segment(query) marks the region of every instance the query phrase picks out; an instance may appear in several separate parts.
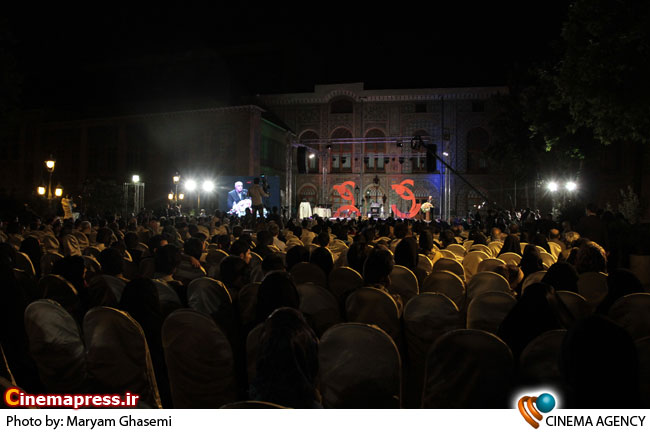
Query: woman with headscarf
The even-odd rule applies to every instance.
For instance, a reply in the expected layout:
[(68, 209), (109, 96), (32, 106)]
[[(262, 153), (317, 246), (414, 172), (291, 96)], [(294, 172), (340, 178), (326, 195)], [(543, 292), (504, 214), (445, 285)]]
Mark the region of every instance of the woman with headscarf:
[(521, 255), (521, 249), (519, 237), (515, 235), (510, 234), (506, 238), (501, 249), (498, 254), (499, 255), (510, 252), (515, 254)]
[(275, 310), (265, 321), (260, 339), (258, 355), (256, 366), (256, 375), (250, 387), (250, 399), (275, 403), (286, 407), (297, 408), (321, 408), (319, 395), (316, 386), (316, 381), (318, 373), (318, 340), (300, 312), (292, 308), (284, 307)]

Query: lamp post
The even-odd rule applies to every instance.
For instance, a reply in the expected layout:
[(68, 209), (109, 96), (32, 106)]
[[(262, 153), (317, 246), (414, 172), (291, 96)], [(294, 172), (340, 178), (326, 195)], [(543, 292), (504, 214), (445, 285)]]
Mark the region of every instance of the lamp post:
[(175, 188), (175, 204), (177, 207), (178, 203), (178, 186), (181, 177), (180, 174), (176, 173), (173, 177), (173, 181)]
[(50, 159), (46, 160), (45, 163), (47, 169), (49, 173), (49, 179), (47, 191), (47, 198), (50, 202), (52, 199), (52, 175), (55, 168), (55, 160), (53, 160), (50, 156)]

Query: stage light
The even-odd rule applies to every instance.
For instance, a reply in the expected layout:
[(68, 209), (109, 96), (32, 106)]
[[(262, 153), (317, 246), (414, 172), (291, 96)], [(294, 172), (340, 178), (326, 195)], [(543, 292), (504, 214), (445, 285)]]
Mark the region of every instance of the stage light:
[(551, 192), (556, 192), (558, 189), (558, 185), (556, 182), (552, 181), (547, 184), (547, 189)]
[(185, 189), (190, 192), (195, 190), (197, 186), (196, 180), (190, 179), (185, 182)]
[(313, 159), (315, 158), (315, 154), (314, 153), (310, 153), (309, 158), (309, 159)]
[(565, 186), (567, 191), (571, 192), (576, 190), (577, 188), (577, 184), (574, 182), (567, 182)]
[(213, 182), (209, 180), (205, 180), (202, 185), (203, 191), (208, 192), (212, 192), (214, 189), (214, 184)]
[(136, 174), (132, 176), (132, 182), (134, 183), (138, 183), (140, 180), (140, 176)]
[(396, 142), (396, 146), (401, 148), (402, 146), (403, 148), (403, 142), (402, 144), (401, 140), (399, 140)]
[(445, 151), (446, 152), (441, 153), (444, 155), (442, 156), (448, 157), (449, 155), (449, 153)]

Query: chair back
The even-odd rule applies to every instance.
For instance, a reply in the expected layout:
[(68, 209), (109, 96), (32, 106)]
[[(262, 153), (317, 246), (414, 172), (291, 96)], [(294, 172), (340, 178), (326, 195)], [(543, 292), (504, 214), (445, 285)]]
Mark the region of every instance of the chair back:
[(390, 274), (391, 283), (388, 289), (391, 294), (396, 294), (400, 295), (405, 305), (412, 297), (419, 295), (419, 289), (417, 277), (411, 270), (406, 267), (399, 265), (394, 265), (392, 272)]
[(238, 308), (241, 321), (244, 326), (251, 324), (255, 321), (256, 317), (257, 294), (261, 283), (259, 282), (252, 282), (241, 288), (237, 295), (238, 299)]
[(123, 268), (123, 275), (126, 279), (131, 280), (135, 279), (140, 276), (140, 269), (138, 264), (134, 260), (129, 260), (125, 257), (122, 264)]
[(48, 275), (51, 273), (54, 263), (59, 260), (63, 258), (63, 255), (55, 252), (46, 252), (41, 258), (41, 272), (42, 276)]
[(446, 249), (444, 249), (440, 250), (440, 252), (443, 257), (455, 260), (461, 260), (463, 256), (459, 256), (455, 254), (451, 251)]
[(93, 382), (95, 391), (100, 393), (121, 394), (128, 392), (139, 395), (142, 402), (151, 407), (162, 408), (148, 347), (143, 330), (137, 322), (126, 313), (113, 308), (103, 307), (97, 307), (90, 310), (85, 316), (83, 322), (84, 339), (87, 348), (86, 361), (89, 375)]
[[(90, 280), (88, 289), (92, 292), (92, 297), (95, 299), (109, 299), (114, 301), (116, 306), (120, 302), (126, 283), (124, 280), (110, 275), (98, 275)], [(98, 304), (95, 305), (110, 306), (110, 304)], [(106, 291), (110, 291), (110, 297), (106, 295)]]
[(494, 256), (492, 255), (492, 251), (487, 245), (479, 244), (473, 244), (469, 251), (469, 252), (476, 251), (484, 252), (487, 256), (488, 258)]
[(541, 270), (528, 275), (524, 280), (522, 284), (522, 295), (524, 291), (529, 285), (536, 283), (541, 282), (544, 277), (546, 274), (546, 270)]
[(494, 271), (495, 268), (506, 265), (505, 261), (502, 260), (498, 258), (489, 258), (480, 262), (478, 266), (477, 271), (478, 273), (486, 271)]
[(339, 303), (332, 293), (322, 287), (312, 283), (298, 284), (297, 289), (300, 299), (299, 308), (314, 331), (319, 338), (328, 328), (343, 321), (342, 318)]
[(491, 256), (493, 257), (497, 257), (500, 251), (503, 246), (503, 242), (499, 241), (492, 241), (487, 245), (491, 252)]
[(498, 330), (502, 322), (517, 302), (513, 296), (504, 292), (483, 292), (472, 299), (469, 304), (467, 311), (467, 329), (474, 329), (483, 330), (496, 335)]
[(40, 378), (49, 393), (78, 393), (84, 391), (87, 381), (87, 375), (85, 349), (78, 326), (75, 320), (63, 307), (53, 300), (37, 300), (29, 305), (25, 310), (25, 329), (29, 343), (29, 351), (37, 366)]
[(650, 337), (645, 337), (635, 341), (637, 352), (639, 368), (639, 381), (640, 388), (641, 406), (647, 407), (650, 406)]
[(347, 250), (348, 250), (348, 246), (341, 240), (339, 239), (335, 239), (329, 243), (328, 247), (332, 253), (338, 255), (343, 252)]
[(250, 282), (261, 282), (264, 277), (264, 273), (262, 269), (262, 262), (263, 260), (260, 255), (256, 253), (251, 251), (251, 260), (249, 264), (251, 270), (250, 275)]
[(184, 285), (188, 286), (191, 281), (198, 278), (206, 276), (205, 270), (201, 267), (197, 268), (193, 265), (190, 257), (185, 254), (181, 255), (181, 260), (173, 275), (173, 279), (180, 281)]
[(474, 242), (474, 240), (466, 240), (463, 242), (463, 246), (464, 246), (466, 250), (469, 250), (473, 244)]
[(632, 337), (635, 340), (650, 336), (650, 294), (646, 293), (634, 293), (622, 297), (615, 301), (609, 310), (609, 317), (611, 318), (626, 330)]
[(237, 399), (233, 353), (228, 339), (209, 316), (193, 310), (179, 309), (170, 314), (165, 320), (162, 327), (162, 341), (174, 408), (216, 408)]
[(529, 243), (521, 242), (520, 243), (520, 244), (521, 251), (522, 257), (525, 249), (525, 248), (528, 244)]
[(557, 259), (560, 255), (562, 251), (562, 247), (560, 244), (553, 242), (548, 242), (551, 253), (555, 258), (557, 261)]
[(400, 334), (401, 330), (399, 312), (398, 306), (392, 296), (382, 290), (369, 287), (362, 287), (349, 295), (346, 301), (345, 309), (347, 321), (376, 325), (387, 333), (396, 341), (400, 339)]
[(578, 284), (578, 292), (586, 299), (592, 310), (595, 310), (596, 308), (608, 294), (607, 275), (601, 272), (587, 272), (579, 275)]
[(542, 260), (543, 265), (546, 269), (553, 265), (556, 261), (555, 257), (544, 250), (544, 252), (540, 252), (540, 256)]
[(16, 383), (7, 361), (4, 351), (0, 344), (0, 379), (6, 380), (11, 386), (15, 387)]
[(20, 251), (16, 251), (15, 267), (25, 272), (25, 274), (31, 278), (35, 278), (35, 270), (32, 262), (28, 255)]
[(426, 354), (436, 339), (449, 331), (462, 328), (463, 323), (458, 307), (446, 295), (438, 293), (426, 292), (411, 299), (405, 307), (403, 316), (405, 337), (408, 355), (408, 363), (403, 404), (407, 407), (419, 407), (421, 403), (422, 387)]
[(434, 263), (433, 268), (433, 272), (441, 271), (446, 270), (451, 272), (457, 275), (465, 282), (465, 271), (462, 264), (458, 261), (454, 259), (448, 258), (442, 258)]
[(89, 246), (83, 251), (83, 255), (86, 256), (91, 256), (95, 258), (96, 259), (98, 259), (101, 252), (100, 249), (94, 246)]
[(226, 252), (220, 249), (216, 248), (214, 249), (209, 249), (207, 253), (206, 259), (207, 271), (208, 275), (213, 278), (218, 279), (220, 274), (220, 262), (229, 255)]
[(168, 284), (162, 280), (154, 279), (153, 281), (156, 286), (158, 293), (159, 301), (162, 315), (165, 317), (175, 310), (182, 307), (182, 303), (176, 291)]
[(224, 305), (228, 306), (232, 304), (232, 298), (225, 285), (220, 281), (206, 277), (202, 277), (193, 280), (188, 286), (187, 291), (188, 304), (189, 308), (207, 315), (212, 316), (223, 309)]
[(579, 294), (569, 291), (557, 291), (557, 294), (561, 300), (569, 310), (575, 319), (578, 320), (585, 318), (591, 314), (591, 309), (585, 298)]
[(473, 275), (477, 273), (479, 264), (484, 260), (488, 259), (492, 256), (487, 253), (480, 250), (471, 250), (464, 258), (462, 263), (465, 270), (466, 280), (470, 280), (473, 276)]
[(323, 287), (323, 288), (327, 288), (327, 276), (323, 270), (315, 264), (303, 262), (300, 262), (293, 266), (290, 272), (296, 285), (310, 282)]
[(511, 252), (507, 252), (498, 256), (498, 258), (502, 260), (508, 265), (519, 265), (521, 261), (522, 257), (522, 256), (516, 253)]
[(427, 276), (432, 272), (433, 268), (433, 264), (430, 258), (427, 256), (423, 254), (418, 254), (418, 261), (417, 268), (424, 272)]
[(435, 292), (443, 294), (453, 301), (456, 306), (460, 309), (464, 308), (465, 300), (465, 285), (462, 279), (456, 274), (446, 270), (441, 271), (433, 271), (425, 280), (421, 292)]
[(495, 335), (484, 331), (471, 329), (459, 329), (446, 333), (437, 340), (427, 355), (422, 405), (423, 408), (509, 408), (513, 379), (513, 359), (511, 351), (505, 343)]
[(445, 249), (451, 252), (455, 255), (461, 259), (466, 255), (467, 251), (464, 246), (463, 246), (459, 244), (449, 244)]
[(363, 279), (360, 273), (349, 267), (344, 266), (333, 269), (330, 273), (328, 284), (328, 289), (335, 297), (341, 305), (348, 294), (363, 286)]
[(51, 274), (41, 278), (38, 284), (38, 290), (41, 294), (42, 298), (54, 300), (68, 310), (78, 302), (78, 293), (74, 286), (64, 278), (58, 275)]
[(248, 382), (251, 383), (256, 375), (257, 356), (258, 356), (260, 340), (264, 326), (264, 323), (260, 323), (249, 332), (246, 339), (246, 361)]
[(510, 286), (507, 280), (502, 275), (492, 272), (479, 272), (467, 283), (467, 295), (468, 301), (470, 301), (477, 296), (483, 293), (490, 292), (501, 292), (510, 294), (511, 292)]
[(562, 379), (559, 367), (562, 345), (567, 331), (562, 329), (548, 331), (540, 335), (527, 344), (522, 352), (519, 362), (519, 375), (523, 382), (528, 385), (548, 385), (561, 386)]
[(319, 349), (319, 372), (324, 408), (399, 408), (401, 399), (401, 361), (399, 352), (393, 340), (382, 330), (374, 326), (356, 323), (344, 323), (332, 327), (320, 338)]

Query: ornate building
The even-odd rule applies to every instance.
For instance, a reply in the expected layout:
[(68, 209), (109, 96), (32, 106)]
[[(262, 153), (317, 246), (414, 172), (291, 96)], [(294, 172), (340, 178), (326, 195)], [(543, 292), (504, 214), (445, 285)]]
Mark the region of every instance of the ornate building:
[[(259, 96), (265, 106), (282, 120), (297, 135), (290, 148), (291, 166), (287, 180), (287, 198), (293, 207), (305, 199), (315, 206), (331, 206), (332, 212), (354, 205), (363, 213), (369, 213), (372, 203), (382, 203), (385, 217), (392, 208), (394, 214), (401, 215), (409, 213), (430, 196), (435, 208), (434, 215), (446, 217), (463, 214), (479, 205), (488, 197), (492, 202), (503, 198), (502, 177), (490, 170), (485, 151), (491, 139), (490, 120), (495, 113), (490, 98), (496, 94), (508, 92), (506, 87), (394, 90), (365, 90), (363, 83), (334, 85), (316, 85), (313, 93), (284, 94)], [(427, 156), (427, 147), (439, 157)]]

